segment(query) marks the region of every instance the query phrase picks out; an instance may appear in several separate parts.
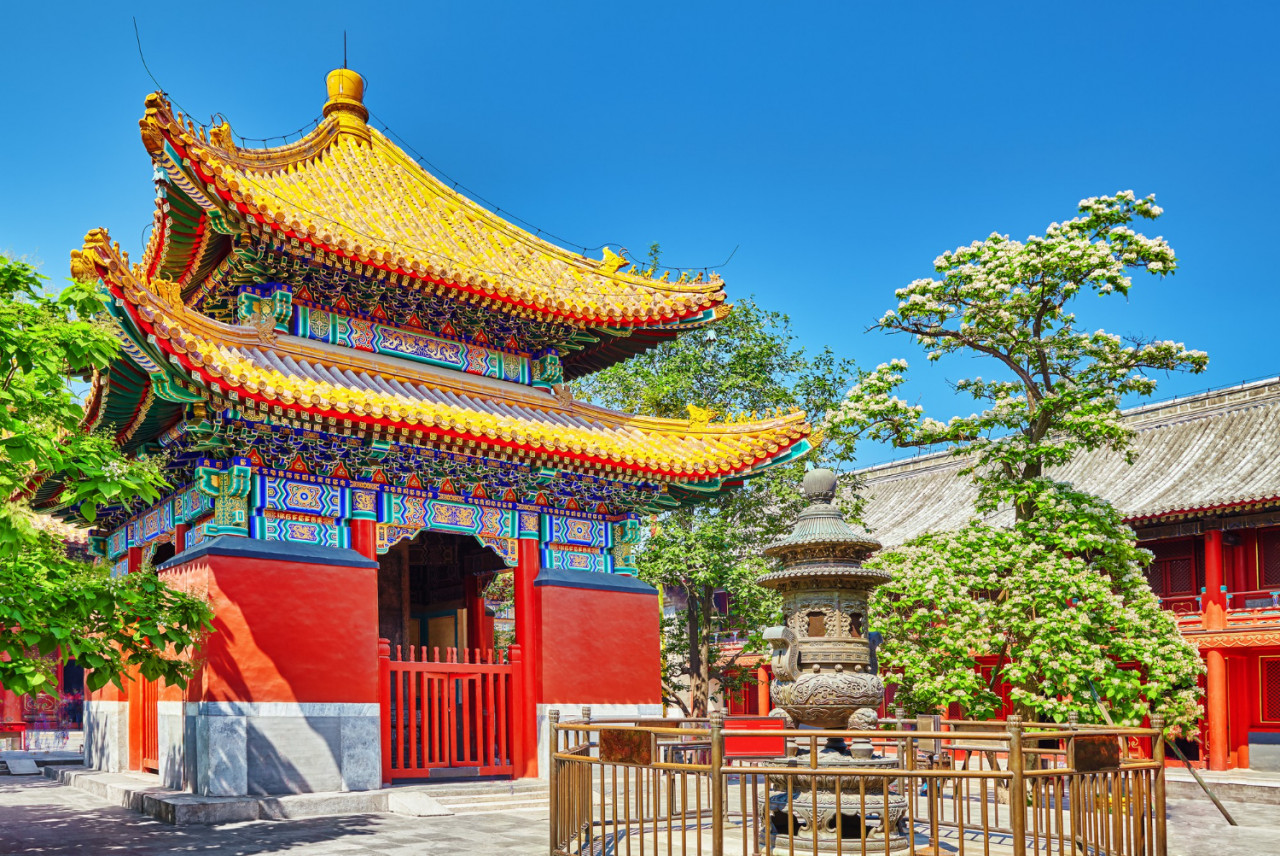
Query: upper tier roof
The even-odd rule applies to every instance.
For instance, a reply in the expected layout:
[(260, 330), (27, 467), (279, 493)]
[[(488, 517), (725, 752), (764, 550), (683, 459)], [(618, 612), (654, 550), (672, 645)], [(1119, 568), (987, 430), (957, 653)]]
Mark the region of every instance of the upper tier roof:
[[(1148, 523), (1273, 505), (1280, 501), (1280, 377), (1231, 388), (1125, 410), (1125, 422), (1136, 432), (1131, 449), (1138, 454), (1132, 466), (1126, 463), (1123, 454), (1106, 450), (1079, 453), (1068, 465), (1051, 470), (1049, 475), (1111, 502), (1132, 523)], [(862, 470), (865, 523), (885, 545), (896, 546), (927, 532), (958, 529), (975, 516), (976, 489), (970, 477), (959, 474), (967, 460), (942, 452)], [(995, 526), (1013, 523), (1012, 509), (1004, 508), (987, 518)]]
[[(623, 270), (628, 263), (606, 249), (603, 261), (566, 251), (515, 226), (442, 183), (365, 121), (367, 113), (361, 102), (363, 80), (342, 69), (329, 75), (330, 100), (325, 107), (325, 119), (303, 139), (277, 148), (251, 149), (237, 147), (226, 124), (207, 133), (183, 122), (160, 93), (149, 95), (141, 125), (144, 144), (176, 185), (203, 208), (231, 221), (217, 226), (236, 232), (237, 220), (307, 248), (333, 253), (367, 267), (407, 278), (418, 287), (448, 293), (452, 298), (524, 317), (584, 328), (649, 328), (711, 318), (726, 299), (719, 276), (706, 281), (668, 282)], [(149, 253), (164, 253), (166, 248), (155, 243)]]
[[(209, 318), (183, 305), (179, 285), (164, 279), (148, 280), (143, 265), (132, 267), (101, 229), (87, 235), (84, 250), (73, 253), (72, 271), (79, 278), (101, 278), (144, 339), (200, 388), (325, 420), (350, 420), (375, 433), (417, 432), (431, 436), (428, 445), (464, 444), (618, 478), (683, 484), (742, 477), (789, 454), (801, 452), (810, 427), (800, 412), (749, 422), (715, 425), (628, 415), (514, 383), (432, 368), (398, 358), (324, 345), (250, 326), (233, 326)], [(169, 370), (144, 357), (145, 367), (154, 379)]]

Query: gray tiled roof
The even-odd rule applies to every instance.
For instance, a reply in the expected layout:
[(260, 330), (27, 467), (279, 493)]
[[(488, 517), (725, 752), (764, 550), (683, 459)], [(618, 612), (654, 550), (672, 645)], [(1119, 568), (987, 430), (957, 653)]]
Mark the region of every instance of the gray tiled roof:
[[(1126, 410), (1126, 421), (1138, 431), (1132, 446), (1139, 456), (1132, 466), (1126, 465), (1121, 454), (1104, 451), (1082, 454), (1065, 467), (1052, 471), (1050, 475), (1110, 501), (1131, 521), (1280, 499), (1280, 377)], [(860, 470), (867, 502), (863, 520), (874, 536), (888, 546), (899, 544), (925, 532), (959, 528), (972, 517), (976, 491), (967, 477), (958, 475), (964, 461), (941, 452)], [(1003, 509), (986, 519), (995, 525), (1012, 523), (1012, 510)]]

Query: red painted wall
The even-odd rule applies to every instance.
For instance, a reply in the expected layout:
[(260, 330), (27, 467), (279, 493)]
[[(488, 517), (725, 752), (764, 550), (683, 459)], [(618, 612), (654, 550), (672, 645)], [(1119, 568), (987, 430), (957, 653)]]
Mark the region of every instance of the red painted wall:
[(658, 597), (646, 594), (543, 586), (538, 587), (542, 633), (542, 703), (616, 704), (661, 702)]
[(203, 666), (187, 691), (188, 700), (283, 702), (376, 702), (378, 698), (376, 569), (209, 555), (164, 573), (164, 578), (181, 587), (206, 593), (215, 612), (214, 628), (203, 649)]

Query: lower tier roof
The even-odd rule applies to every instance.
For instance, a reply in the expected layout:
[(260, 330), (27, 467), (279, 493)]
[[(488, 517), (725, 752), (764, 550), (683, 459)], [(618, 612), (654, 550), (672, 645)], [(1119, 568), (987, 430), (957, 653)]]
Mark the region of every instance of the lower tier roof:
[(800, 411), (759, 420), (719, 425), (632, 416), (574, 400), (562, 389), (553, 394), (517, 384), (433, 368), (399, 358), (324, 345), (252, 326), (232, 326), (206, 317), (184, 306), (178, 285), (163, 279), (148, 279), (140, 267), (132, 268), (102, 230), (87, 235), (84, 251), (73, 254), (73, 273), (102, 279), (139, 333), (166, 362), (151, 368), (172, 374), (189, 393), (224, 396), (269, 407), (291, 418), (356, 425), (372, 433), (420, 437), (430, 445), (466, 444), (539, 460), (543, 465), (556, 466), (558, 461), (614, 477), (689, 484), (745, 476), (788, 455), (804, 452), (810, 427)]

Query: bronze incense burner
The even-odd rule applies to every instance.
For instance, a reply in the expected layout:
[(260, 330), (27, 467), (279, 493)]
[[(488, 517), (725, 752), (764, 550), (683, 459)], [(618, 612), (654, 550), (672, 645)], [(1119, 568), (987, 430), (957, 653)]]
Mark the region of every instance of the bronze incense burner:
[[(779, 560), (781, 568), (758, 578), (759, 585), (778, 590), (783, 600), (784, 624), (764, 632), (772, 647), (771, 716), (784, 717), (789, 728), (804, 726), (836, 730), (874, 730), (878, 723), (877, 710), (884, 700), (885, 686), (872, 667), (866, 617), (870, 591), (890, 578), (887, 572), (864, 568), (861, 563), (882, 545), (867, 533), (849, 526), (834, 503), (838, 479), (831, 470), (815, 469), (806, 474), (801, 488), (810, 504), (801, 512), (791, 533), (764, 549), (765, 556)], [(898, 758), (875, 757), (870, 739), (830, 738), (819, 752), (817, 776), (768, 776), (772, 792), (768, 798), (771, 821), (764, 845), (775, 852), (813, 851), (815, 826), (818, 851), (838, 850), (837, 837), (865, 839), (873, 847), (895, 850), (908, 846), (904, 795), (891, 793), (878, 803), (877, 816), (860, 817), (846, 800), (838, 818), (834, 789), (838, 770), (898, 767)], [(841, 775), (843, 788), (881, 794), (892, 780), (886, 777)], [(785, 767), (810, 767), (807, 749), (771, 765)]]

